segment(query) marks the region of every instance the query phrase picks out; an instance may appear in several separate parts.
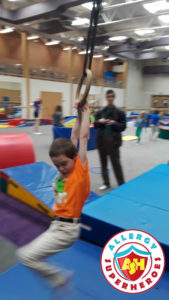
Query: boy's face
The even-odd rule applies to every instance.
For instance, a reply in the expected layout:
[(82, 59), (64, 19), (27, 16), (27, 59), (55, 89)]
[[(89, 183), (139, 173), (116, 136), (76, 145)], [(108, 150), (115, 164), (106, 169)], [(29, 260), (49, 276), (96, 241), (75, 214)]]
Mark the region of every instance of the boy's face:
[(58, 170), (63, 176), (64, 177), (68, 177), (72, 170), (73, 170), (75, 162), (75, 158), (73, 159), (66, 157), (68, 156), (62, 155), (60, 155), (56, 157), (51, 157), (52, 160), (54, 164)]

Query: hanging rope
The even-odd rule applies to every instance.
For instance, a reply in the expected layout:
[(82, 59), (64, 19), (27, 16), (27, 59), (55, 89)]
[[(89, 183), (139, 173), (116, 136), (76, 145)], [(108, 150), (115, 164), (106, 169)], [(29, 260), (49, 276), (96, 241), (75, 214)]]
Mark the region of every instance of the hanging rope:
[[(93, 0), (93, 6), (90, 19), (90, 23), (88, 31), (86, 47), (86, 52), (84, 60), (83, 73), (77, 88), (76, 95), (76, 99), (78, 99), (80, 98), (80, 106), (83, 106), (85, 103), (87, 99), (88, 94), (90, 89), (92, 78), (92, 74), (91, 69), (93, 56), (94, 52), (95, 40), (96, 36), (97, 28), (99, 13), (101, 5), (101, 0)], [(80, 92), (85, 79), (86, 79), (86, 86), (84, 94), (80, 97)]]

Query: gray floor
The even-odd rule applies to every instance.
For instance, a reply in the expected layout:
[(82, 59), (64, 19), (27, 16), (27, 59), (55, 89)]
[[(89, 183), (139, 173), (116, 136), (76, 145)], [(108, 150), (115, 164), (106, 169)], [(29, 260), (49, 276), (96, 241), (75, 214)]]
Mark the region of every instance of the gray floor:
[(7, 269), (11, 267), (17, 263), (18, 261), (15, 254), (16, 250), (16, 247), (12, 244), (4, 239), (5, 238), (0, 237), (0, 273), (4, 272)]
[[(121, 148), (121, 160), (124, 172), (126, 182), (149, 170), (155, 166), (162, 163), (168, 163), (169, 159), (169, 140), (158, 139), (156, 142), (150, 140), (151, 129), (143, 130), (141, 145), (137, 146), (135, 141), (123, 142), (123, 146)], [(31, 127), (18, 128), (0, 129), (0, 133), (24, 132), (30, 135), (33, 141), (34, 146), (36, 154), (36, 161), (44, 161), (52, 165), (52, 163), (48, 155), (48, 150), (50, 145), (52, 141), (52, 126), (48, 126), (41, 126), (40, 129), (43, 134), (41, 135), (33, 135), (32, 132), (33, 128)], [(88, 156), (89, 160), (90, 168), (100, 167), (97, 150), (93, 150), (88, 152)], [(95, 192), (101, 195), (98, 189), (102, 181), (100, 174), (91, 174), (91, 189)], [(116, 188), (117, 184), (113, 172), (110, 173), (111, 178), (111, 182), (112, 188)], [(135, 135), (135, 128), (129, 128), (123, 133), (126, 135)], [(111, 170), (111, 166), (109, 162), (109, 167)], [(99, 171), (99, 169), (96, 170)]]
[[(138, 146), (135, 141), (129, 142), (123, 142), (123, 146), (121, 148), (121, 160), (124, 171), (125, 176), (125, 180), (128, 181), (147, 171), (153, 167), (159, 164), (164, 163), (168, 163), (169, 159), (169, 140), (164, 140), (158, 139), (156, 142), (150, 141), (150, 137), (151, 129), (143, 130), (142, 143)], [(48, 153), (49, 147), (52, 141), (52, 126), (41, 126), (40, 130), (44, 134), (40, 135), (33, 135), (32, 133), (33, 127), (16, 128), (4, 129), (0, 129), (0, 133), (13, 133), (24, 132), (30, 135), (32, 139), (34, 145), (36, 156), (36, 161), (44, 161), (52, 166)], [(17, 261), (15, 254), (15, 247), (7, 242), (3, 239), (0, 239), (0, 272), (2, 272), (10, 267), (16, 263)], [(103, 194), (98, 189), (102, 181), (100, 174), (91, 174), (91, 189), (99, 195)], [(93, 150), (88, 152), (88, 156), (89, 160), (90, 168), (96, 168), (100, 167), (97, 150)], [(113, 172), (110, 173), (111, 178), (111, 182), (112, 188), (116, 188), (117, 184)], [(129, 128), (123, 133), (126, 135), (135, 135), (135, 128)], [(109, 167), (111, 170), (111, 166), (109, 162)], [(96, 171), (100, 171), (97, 168)]]

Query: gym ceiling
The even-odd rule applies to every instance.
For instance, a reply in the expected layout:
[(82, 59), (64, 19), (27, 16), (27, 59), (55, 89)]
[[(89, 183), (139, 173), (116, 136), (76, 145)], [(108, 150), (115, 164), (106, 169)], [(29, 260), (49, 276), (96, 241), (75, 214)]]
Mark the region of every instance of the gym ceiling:
[[(102, 0), (102, 9), (99, 18), (96, 42), (95, 52), (106, 55), (124, 59), (143, 60), (160, 60), (165, 61), (169, 56), (169, 1), (165, 0), (150, 1), (140, 0), (113, 0)], [(0, 33), (5, 29), (12, 28), (17, 31), (26, 31), (30, 36), (34, 35), (45, 42), (56, 41), (64, 43), (66, 45), (71, 45), (80, 49), (85, 49), (86, 39), (91, 10), (91, 2), (83, 0), (50, 0), (46, 1), (30, 0), (0, 0)]]

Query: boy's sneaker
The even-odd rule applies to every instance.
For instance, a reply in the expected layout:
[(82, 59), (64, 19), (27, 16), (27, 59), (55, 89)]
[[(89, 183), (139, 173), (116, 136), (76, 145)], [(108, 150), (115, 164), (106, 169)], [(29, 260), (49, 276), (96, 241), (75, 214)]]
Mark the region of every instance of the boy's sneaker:
[(52, 287), (61, 287), (67, 284), (69, 280), (73, 277), (74, 272), (68, 271), (65, 272), (60, 274), (58, 274), (49, 280)]
[(103, 191), (110, 188), (110, 186), (108, 185), (103, 185), (98, 188), (100, 189), (98, 190)]
[(41, 135), (43, 133), (41, 132), (33, 132), (33, 134)]

